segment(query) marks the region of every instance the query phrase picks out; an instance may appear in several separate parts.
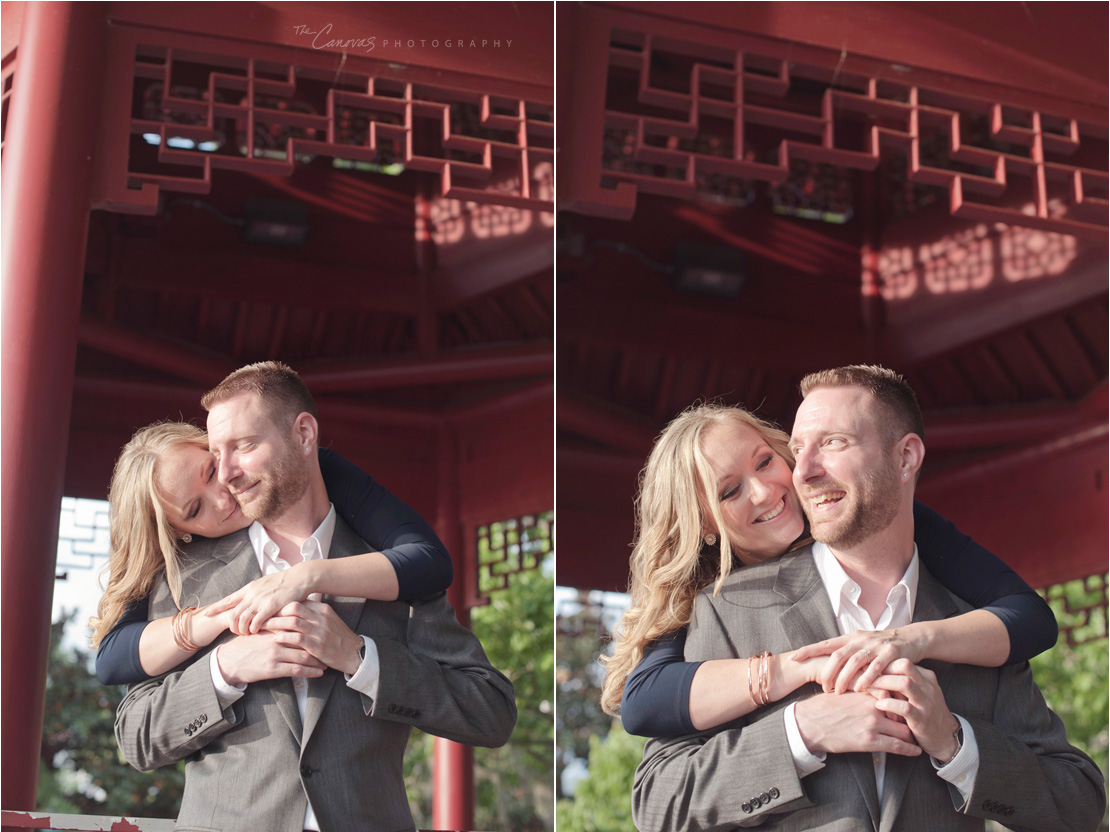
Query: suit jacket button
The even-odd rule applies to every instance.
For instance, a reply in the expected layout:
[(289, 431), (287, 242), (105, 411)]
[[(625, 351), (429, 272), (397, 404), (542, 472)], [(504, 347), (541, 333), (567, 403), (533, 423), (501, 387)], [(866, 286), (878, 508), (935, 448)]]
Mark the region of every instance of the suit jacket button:
[(307, 779), (311, 777), (314, 771), (309, 765), (305, 764), (306, 765), (302, 765), (300, 771), (302, 776)]
[(772, 788), (769, 790), (769, 794), (772, 799), (779, 799), (781, 792), (776, 788)]
[(412, 715), (413, 719), (418, 719), (421, 715), (419, 710), (414, 709)]
[(207, 714), (203, 713), (202, 713), (199, 718), (202, 724), (206, 723), (208, 720)]
[(191, 736), (193, 732), (191, 726), (187, 726), (186, 728), (185, 726), (184, 732), (187, 736)]
[(750, 814), (753, 810), (751, 804), (747, 802), (744, 802), (741, 807), (744, 813)]
[(752, 798), (751, 797), (750, 802), (753, 808), (757, 808), (762, 805), (761, 800), (759, 796), (756, 796)]
[(771, 797), (768, 792), (763, 792), (760, 796), (760, 800), (763, 805), (770, 803)]

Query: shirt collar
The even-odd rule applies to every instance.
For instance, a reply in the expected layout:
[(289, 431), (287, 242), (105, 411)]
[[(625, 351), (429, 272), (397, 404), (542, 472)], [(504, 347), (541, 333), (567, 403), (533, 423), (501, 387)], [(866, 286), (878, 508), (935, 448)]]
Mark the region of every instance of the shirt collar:
[[(835, 616), (840, 617), (842, 601), (848, 600), (857, 605), (860, 591), (858, 584), (848, 575), (826, 544), (816, 541), (812, 544), (811, 551), (825, 590), (829, 598)], [(906, 601), (911, 619), (914, 611), (920, 574), (918, 550), (915, 542), (913, 555), (907, 569), (898, 583), (889, 592), (887, 598), (888, 605), (896, 604), (900, 596)]]
[[(302, 542), (301, 553), (304, 560), (328, 559), (336, 524), (336, 512), (333, 504), (329, 504), (329, 512), (316, 530)], [(248, 535), (263, 574), (267, 574), (267, 562), (278, 568), (285, 568), (286, 562), (278, 557), (279, 549), (260, 522), (256, 521), (248, 528)]]

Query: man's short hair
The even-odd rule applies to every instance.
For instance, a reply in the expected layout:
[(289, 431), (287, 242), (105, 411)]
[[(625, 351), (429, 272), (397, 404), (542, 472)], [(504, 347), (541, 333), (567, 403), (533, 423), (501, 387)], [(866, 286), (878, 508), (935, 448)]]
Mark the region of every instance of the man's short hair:
[(843, 367), (815, 372), (804, 377), (800, 384), (800, 390), (804, 398), (813, 390), (821, 388), (859, 387), (868, 391), (887, 412), (889, 417), (880, 428), (888, 443), (892, 444), (907, 434), (914, 433), (924, 440), (924, 421), (916, 395), (911, 387), (900, 374), (877, 365), (851, 365)]
[(283, 429), (290, 427), (300, 413), (308, 412), (316, 419), (317, 413), (314, 401), (306, 386), (294, 370), (281, 362), (267, 361), (245, 366), (233, 372), (201, 398), (201, 405), (209, 412), (214, 406), (241, 394), (252, 393), (258, 396), (273, 423)]

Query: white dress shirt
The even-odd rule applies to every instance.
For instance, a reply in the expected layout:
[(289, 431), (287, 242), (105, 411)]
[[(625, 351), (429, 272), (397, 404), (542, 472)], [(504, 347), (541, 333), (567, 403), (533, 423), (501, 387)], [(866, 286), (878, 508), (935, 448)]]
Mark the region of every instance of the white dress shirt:
[[(851, 579), (826, 545), (816, 541), (812, 546), (812, 555), (833, 609), (839, 631), (842, 635), (857, 630), (884, 630), (906, 626), (912, 621), (917, 592), (920, 569), (916, 543), (911, 561), (903, 577), (888, 593), (886, 606), (877, 622), (872, 621), (870, 614), (858, 603), (861, 590), (858, 584)], [(962, 746), (954, 758), (943, 766), (932, 761), (939, 776), (955, 786), (966, 802), (973, 788), (979, 762), (978, 746), (971, 727), (962, 717), (955, 715), (963, 729)], [(801, 736), (796, 719), (795, 703), (784, 709), (784, 724), (797, 772), (802, 778), (824, 767), (826, 754), (815, 755), (808, 750)], [(884, 791), (886, 752), (872, 753), (874, 762), (877, 793), (881, 804)]]
[[(255, 522), (248, 529), (249, 539), (258, 561), (263, 576), (279, 573), (292, 566), (279, 555), (279, 548), (260, 523)], [(354, 676), (344, 675), (347, 685), (371, 698), (376, 697), (379, 677), (379, 664), (376, 646), (372, 639), (362, 635), (365, 646), (364, 658)], [(323, 522), (301, 545), (301, 554), (304, 561), (325, 559), (329, 556), (336, 523), (336, 512), (333, 504)], [(233, 685), (226, 680), (219, 668), (217, 658), (218, 649), (211, 654), (210, 664), (212, 679), (221, 708), (226, 709), (245, 694), (247, 684)], [(302, 726), (305, 720), (309, 679), (296, 677), (292, 682)], [(319, 825), (310, 802), (306, 811), (303, 828), (307, 830), (319, 830)], [(306, 600), (319, 601), (322, 597), (315, 592)]]

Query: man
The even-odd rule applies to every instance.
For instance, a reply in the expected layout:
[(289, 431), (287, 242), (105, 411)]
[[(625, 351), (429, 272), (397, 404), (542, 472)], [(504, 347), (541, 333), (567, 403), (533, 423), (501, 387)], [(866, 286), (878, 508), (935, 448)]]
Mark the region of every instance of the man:
[[(116, 735), (127, 760), (144, 770), (186, 759), (186, 784), (177, 828), (238, 831), (414, 829), (401, 772), (404, 748), (413, 727), (462, 743), (495, 747), (507, 742), (517, 718), (512, 684), (489, 665), (476, 638), (459, 624), (443, 596), (411, 604), (340, 598), (289, 605), (257, 635), (222, 637), (176, 671), (132, 687), (117, 713)], [(268, 362), (239, 369), (204, 397), (211, 449), (218, 459), (218, 478), (232, 490), (253, 526), (222, 539), (192, 543), (182, 568), (182, 597), (207, 605), (255, 579), (311, 557), (345, 557), (369, 550), (330, 506), (317, 459), (318, 429), (313, 401), (297, 375), (285, 365)], [(164, 577), (151, 595), (150, 615), (157, 618), (175, 612)]]
[[(1046, 707), (1026, 665), (991, 668), (898, 660), (874, 684), (882, 699), (870, 693), (817, 694), (811, 685), (736, 722), (707, 733), (648, 743), (634, 788), (633, 813), (640, 830), (711, 829), (758, 825), (782, 830), (982, 830), (987, 817), (1018, 830), (1095, 830), (1101, 819), (1106, 800), (1101, 775), (1090, 759), (1067, 743), (1061, 722)], [(900, 376), (881, 368), (855, 366), (813, 374), (802, 381), (803, 400), (796, 417), (791, 446), (797, 460), (793, 479), (817, 542), (778, 559), (732, 572), (718, 596), (706, 591), (699, 596), (686, 647), (687, 659), (741, 658), (764, 651), (783, 652), (845, 632), (849, 621), (865, 618), (870, 630), (953, 616), (969, 609), (920, 568), (913, 540), (912, 504), (915, 482), (924, 457), (922, 418), (913, 392)]]

